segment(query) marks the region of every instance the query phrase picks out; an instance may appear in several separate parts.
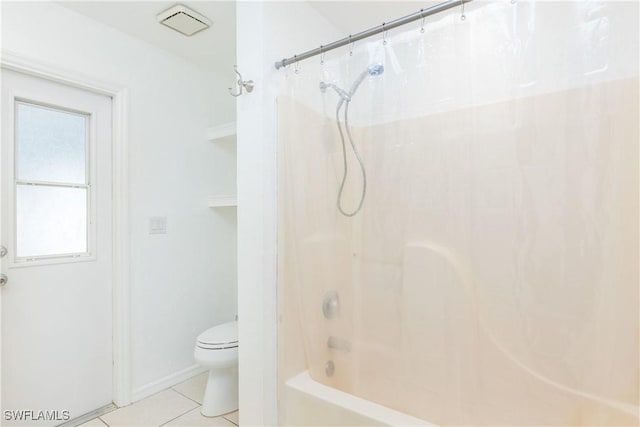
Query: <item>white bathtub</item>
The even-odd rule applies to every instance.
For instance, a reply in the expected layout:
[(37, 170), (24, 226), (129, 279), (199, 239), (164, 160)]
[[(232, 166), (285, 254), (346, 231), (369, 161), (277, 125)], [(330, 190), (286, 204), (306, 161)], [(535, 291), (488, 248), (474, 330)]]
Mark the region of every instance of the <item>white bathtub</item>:
[(324, 385), (313, 380), (306, 371), (288, 380), (285, 385), (282, 423), (287, 426), (436, 426), (431, 423), (366, 400)]

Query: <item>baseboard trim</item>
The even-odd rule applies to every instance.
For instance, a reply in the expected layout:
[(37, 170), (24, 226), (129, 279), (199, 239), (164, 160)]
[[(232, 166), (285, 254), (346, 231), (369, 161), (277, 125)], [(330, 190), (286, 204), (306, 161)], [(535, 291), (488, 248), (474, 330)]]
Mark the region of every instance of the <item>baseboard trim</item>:
[(171, 387), (194, 376), (207, 371), (207, 369), (199, 365), (195, 364), (194, 365), (154, 381), (132, 391), (131, 396), (131, 401), (135, 402), (142, 399)]

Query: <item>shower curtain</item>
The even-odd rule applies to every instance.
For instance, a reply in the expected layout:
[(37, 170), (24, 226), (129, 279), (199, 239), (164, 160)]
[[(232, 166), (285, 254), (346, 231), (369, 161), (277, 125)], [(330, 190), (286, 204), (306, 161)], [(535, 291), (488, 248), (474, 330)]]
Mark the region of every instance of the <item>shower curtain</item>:
[[(282, 72), (278, 107), (279, 235), (278, 239), (279, 365), (281, 382), (295, 369), (308, 369), (314, 380), (439, 425), (639, 425), (638, 159), (638, 3), (598, 1), (553, 2), (476, 1), (354, 45), (290, 66)], [(335, 108), (348, 98), (349, 129), (356, 150), (344, 134), (347, 173), (343, 193), (337, 202), (345, 167)], [(365, 185), (356, 154), (361, 157), (367, 179), (362, 209), (350, 218), (339, 212), (338, 203), (348, 211), (356, 210)], [(373, 65), (385, 70), (379, 75), (367, 74), (355, 93), (348, 93), (351, 85)], [(345, 134), (344, 104), (337, 117)], [(333, 308), (325, 317), (323, 303)]]

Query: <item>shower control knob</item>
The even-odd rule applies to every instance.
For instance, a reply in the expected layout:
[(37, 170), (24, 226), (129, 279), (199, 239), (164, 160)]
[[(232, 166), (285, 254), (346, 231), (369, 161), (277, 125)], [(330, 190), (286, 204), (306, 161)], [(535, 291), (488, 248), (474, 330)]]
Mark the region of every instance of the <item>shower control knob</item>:
[(0, 287), (4, 286), (8, 281), (8, 279), (6, 275), (4, 274), (0, 274)]
[(326, 376), (330, 377), (334, 375), (335, 371), (335, 365), (333, 361), (330, 360), (326, 362), (325, 367), (325, 372)]
[(2, 246), (0, 246), (0, 258), (2, 258), (6, 256), (8, 251), (7, 251), (6, 247)]
[(337, 292), (327, 292), (324, 297), (323, 302), (323, 306), (322, 306), (324, 317), (328, 319), (335, 317), (339, 314), (339, 300)]

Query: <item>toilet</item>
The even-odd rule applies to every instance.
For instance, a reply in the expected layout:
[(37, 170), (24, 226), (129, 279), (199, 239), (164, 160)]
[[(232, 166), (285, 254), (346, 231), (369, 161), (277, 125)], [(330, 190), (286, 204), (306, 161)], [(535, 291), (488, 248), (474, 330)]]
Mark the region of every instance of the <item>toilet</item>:
[(199, 335), (195, 344), (194, 356), (197, 363), (209, 369), (208, 379), (201, 409), (202, 416), (212, 417), (238, 410), (238, 337), (237, 320), (210, 328)]

